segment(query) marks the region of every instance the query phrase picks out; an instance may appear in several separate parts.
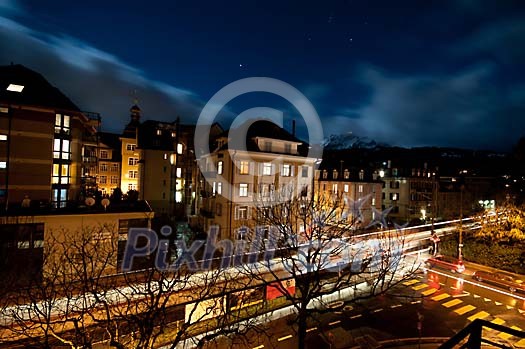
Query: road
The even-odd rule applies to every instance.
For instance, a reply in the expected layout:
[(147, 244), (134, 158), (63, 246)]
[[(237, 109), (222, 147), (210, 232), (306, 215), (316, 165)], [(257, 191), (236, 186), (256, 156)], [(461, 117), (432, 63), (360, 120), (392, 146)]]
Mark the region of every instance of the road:
[[(418, 339), (418, 313), (422, 315), (421, 337), (449, 338), (477, 318), (517, 329), (525, 329), (525, 294), (513, 294), (505, 290), (475, 281), (470, 274), (476, 270), (488, 268), (467, 263), (467, 269), (463, 275), (454, 274), (442, 269), (423, 270), (413, 278), (396, 287), (389, 294), (353, 306), (352, 310), (344, 309), (320, 316), (317, 320), (310, 323), (308, 337), (309, 348), (321, 349), (331, 347), (325, 343), (331, 339), (334, 348), (345, 348), (359, 345), (374, 347), (379, 342), (402, 338)], [(248, 337), (249, 343), (234, 343), (227, 343), (223, 340), (218, 343), (221, 347), (246, 348), (292, 348), (297, 346), (297, 336), (290, 324), (291, 319), (280, 319), (271, 323), (266, 333), (253, 333)], [(484, 330), (483, 336), (492, 340), (517, 347), (525, 347), (525, 340), (495, 331)], [(325, 339), (320, 338), (321, 332)]]

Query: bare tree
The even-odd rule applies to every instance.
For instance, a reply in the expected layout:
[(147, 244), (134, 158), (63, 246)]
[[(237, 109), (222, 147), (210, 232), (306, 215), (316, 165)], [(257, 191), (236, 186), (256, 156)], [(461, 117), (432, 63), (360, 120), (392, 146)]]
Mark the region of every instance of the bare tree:
[[(250, 246), (259, 245), (258, 251), (262, 251), (258, 262), (245, 265), (245, 272), (260, 283), (276, 292), (278, 296), (284, 297), (295, 310), (299, 348), (304, 348), (306, 337), (308, 320), (313, 319), (313, 315), (327, 309), (326, 304), (330, 295), (345, 289), (353, 289), (352, 297), (346, 301), (351, 303), (377, 296), (384, 293), (404, 280), (417, 270), (418, 265), (403, 256), (405, 240), (399, 230), (385, 230), (364, 236), (354, 236), (354, 225), (360, 218), (360, 207), (342, 197), (329, 196), (312, 199), (305, 196), (295, 197), (283, 190), (279, 197), (259, 198), (255, 203), (255, 217), (252, 223), (258, 228), (248, 236)], [(384, 224), (384, 217), (376, 217), (375, 223)]]

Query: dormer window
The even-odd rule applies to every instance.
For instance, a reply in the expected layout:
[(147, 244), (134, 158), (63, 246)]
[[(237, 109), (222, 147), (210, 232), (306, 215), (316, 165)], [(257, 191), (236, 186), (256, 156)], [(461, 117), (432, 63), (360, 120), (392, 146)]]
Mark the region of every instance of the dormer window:
[(335, 181), (338, 177), (338, 171), (334, 169), (333, 172), (333, 178)]
[(344, 172), (344, 179), (349, 179), (350, 175), (350, 173), (348, 169), (345, 169)]
[(327, 179), (328, 175), (328, 172), (325, 170), (323, 170), (322, 177), (323, 179)]
[(290, 154), (292, 153), (292, 148), (290, 143), (285, 143), (284, 147), (284, 151), (285, 153)]

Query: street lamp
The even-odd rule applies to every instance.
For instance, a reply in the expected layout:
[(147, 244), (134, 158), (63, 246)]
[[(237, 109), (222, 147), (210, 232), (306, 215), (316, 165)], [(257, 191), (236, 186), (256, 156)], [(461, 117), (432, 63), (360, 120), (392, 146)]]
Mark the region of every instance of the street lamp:
[(11, 83), (7, 86), (6, 91), (9, 91), (7, 97), (8, 107), (8, 131), (6, 149), (6, 153), (5, 178), (5, 211), (7, 212), (8, 208), (9, 198), (9, 178), (10, 156), (11, 130), (12, 124), (12, 119), (11, 102), (9, 97), (10, 93), (9, 92), (20, 93), (23, 91), (25, 86)]

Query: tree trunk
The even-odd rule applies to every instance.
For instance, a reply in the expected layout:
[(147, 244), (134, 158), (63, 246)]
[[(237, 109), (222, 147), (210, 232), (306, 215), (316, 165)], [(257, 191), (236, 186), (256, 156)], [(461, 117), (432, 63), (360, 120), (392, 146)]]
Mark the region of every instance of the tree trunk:
[(301, 305), (301, 309), (299, 310), (298, 319), (298, 349), (304, 349), (305, 347), (306, 341), (307, 321), (308, 315), (307, 311), (306, 306)]

